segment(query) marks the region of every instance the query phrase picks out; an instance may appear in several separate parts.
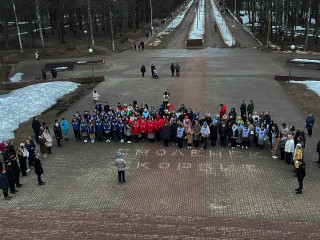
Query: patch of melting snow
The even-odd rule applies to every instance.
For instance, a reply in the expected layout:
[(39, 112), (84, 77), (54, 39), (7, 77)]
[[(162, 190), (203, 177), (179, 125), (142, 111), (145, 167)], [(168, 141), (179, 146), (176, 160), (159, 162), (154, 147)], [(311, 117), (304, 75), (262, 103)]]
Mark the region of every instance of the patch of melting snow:
[(54, 69), (59, 70), (64, 70), (69, 68), (67, 67), (57, 67)]
[(314, 92), (320, 97), (320, 81), (290, 81), (290, 83), (303, 84), (308, 88), (306, 89), (312, 90)]
[(0, 139), (10, 139), (15, 137), (13, 131), (19, 127), (19, 124), (28, 121), (32, 117), (40, 114), (44, 111), (49, 108), (56, 103), (58, 99), (67, 94), (73, 91), (80, 85), (72, 82), (50, 82), (46, 83), (43, 83), (32, 85), (19, 89), (13, 91), (8, 94), (2, 95), (0, 97), (0, 116), (6, 116), (2, 121), (0, 125)]
[(21, 81), (21, 79), (24, 74), (25, 73), (16, 73), (13, 77), (9, 78), (11, 82), (17, 82)]
[(87, 63), (87, 61), (78, 61), (77, 64), (82, 64)]

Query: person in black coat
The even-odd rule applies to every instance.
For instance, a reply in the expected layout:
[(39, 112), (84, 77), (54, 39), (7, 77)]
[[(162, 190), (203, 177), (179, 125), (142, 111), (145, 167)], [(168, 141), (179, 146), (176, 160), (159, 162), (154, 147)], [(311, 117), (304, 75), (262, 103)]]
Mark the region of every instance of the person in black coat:
[(42, 181), (41, 176), (44, 173), (40, 159), (39, 160), (40, 153), (36, 153), (36, 156), (34, 160), (35, 169), (35, 173), (38, 177), (38, 183), (39, 185), (43, 185), (46, 183)]
[(151, 65), (151, 69), (152, 77), (154, 77), (154, 69), (156, 69), (154, 65), (152, 63)]
[(8, 178), (6, 174), (6, 172), (4, 168), (1, 168), (0, 171), (0, 189), (4, 190), (3, 191), (3, 193), (5, 200), (10, 200), (11, 198), (8, 194), (8, 189), (10, 186)]
[(218, 129), (215, 123), (216, 122), (212, 122), (210, 125), (210, 134), (211, 146), (215, 146), (216, 145), (217, 137)]
[(37, 144), (39, 145), (39, 136), (41, 124), (38, 120), (37, 117), (34, 117), (32, 123), (32, 127), (34, 131), (36, 143)]
[(142, 65), (141, 68), (142, 77), (144, 77), (146, 70), (145, 65)]
[(20, 188), (22, 185), (19, 180), (20, 174), (21, 171), (19, 166), (17, 162), (16, 156), (14, 155), (12, 155), (10, 160), (12, 168), (14, 172), (14, 181), (16, 185), (17, 188)]
[(168, 143), (170, 138), (170, 134), (171, 130), (170, 127), (166, 121), (165, 121), (164, 125), (162, 129), (162, 137), (164, 141), (164, 146), (167, 146), (168, 148)]
[(57, 78), (57, 70), (54, 68), (52, 68), (51, 73), (53, 78)]
[(297, 174), (299, 186), (296, 190), (296, 194), (302, 194), (303, 184), (304, 177), (306, 176), (305, 168), (305, 164), (303, 160), (302, 159), (298, 161), (299, 167), (297, 171)]
[(178, 125), (176, 119), (174, 119), (173, 122), (170, 127), (171, 138), (173, 143), (173, 145), (177, 145), (177, 140), (176, 138)]
[(171, 70), (172, 77), (174, 77), (175, 67), (173, 63), (172, 63), (170, 68)]
[(222, 123), (222, 125), (219, 131), (220, 137), (220, 143), (222, 147), (226, 147), (227, 145), (228, 129), (228, 128), (225, 123)]
[(6, 160), (5, 165), (5, 169), (9, 183), (10, 187), (10, 191), (12, 195), (13, 194), (17, 192), (17, 190), (15, 188), (15, 184), (14, 171), (11, 165), (11, 161), (10, 160)]
[(246, 115), (246, 108), (247, 110), (246, 104), (244, 99), (240, 107), (241, 117), (244, 115)]
[(233, 109), (232, 107), (231, 111), (230, 111), (228, 116), (230, 120), (230, 117), (231, 115), (234, 120), (235, 122), (237, 115), (237, 114), (234, 107)]
[(62, 132), (62, 131), (58, 120), (55, 120), (55, 123), (53, 128), (55, 136), (57, 141), (58, 147), (62, 147), (61, 142), (62, 137), (63, 139)]
[(43, 80), (46, 80), (46, 74), (45, 69), (42, 69), (42, 74)]

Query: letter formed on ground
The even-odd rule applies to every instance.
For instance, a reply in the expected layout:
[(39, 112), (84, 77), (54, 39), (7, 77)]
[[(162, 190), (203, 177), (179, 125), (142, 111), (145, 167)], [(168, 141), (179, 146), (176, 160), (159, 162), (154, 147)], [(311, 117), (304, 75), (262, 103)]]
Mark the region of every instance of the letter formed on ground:
[(164, 156), (166, 154), (166, 150), (162, 149), (158, 149), (156, 152), (156, 155), (160, 156)]
[(136, 156), (141, 155), (147, 156), (148, 154), (148, 150), (146, 149), (137, 149), (136, 154)]
[(190, 169), (191, 167), (191, 163), (178, 163), (178, 169), (176, 170), (180, 170), (179, 171), (183, 169)]
[(176, 150), (176, 151), (172, 153), (172, 156), (174, 156), (178, 154), (181, 156), (185, 156), (184, 155), (180, 150)]
[(191, 150), (191, 157), (201, 157), (202, 155), (201, 156), (200, 151), (196, 150)]
[(159, 163), (159, 168), (163, 169), (167, 169), (170, 168), (170, 164), (167, 162), (163, 162)]
[(145, 163), (138, 162), (137, 169), (151, 169), (146, 165), (149, 164), (149, 162), (145, 162)]

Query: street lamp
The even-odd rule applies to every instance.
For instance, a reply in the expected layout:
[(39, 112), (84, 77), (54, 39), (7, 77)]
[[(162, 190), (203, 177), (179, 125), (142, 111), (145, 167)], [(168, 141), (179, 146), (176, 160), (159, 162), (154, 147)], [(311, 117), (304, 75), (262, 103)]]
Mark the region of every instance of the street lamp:
[(153, 36), (153, 31), (152, 18), (153, 17), (152, 14), (152, 0), (150, 0), (150, 13), (151, 17), (150, 21), (151, 25), (151, 36)]
[(232, 42), (234, 38), (235, 27), (235, 23), (236, 13), (236, 0), (235, 1), (234, 14), (233, 18), (234, 17), (233, 29), (233, 33), (232, 36), (233, 34), (232, 38)]
[(292, 51), (291, 52), (290, 66), (289, 73), (289, 82), (291, 79), (291, 72), (292, 64), (293, 52), (295, 49), (295, 45), (291, 45), (291, 47), (290, 47)]
[(84, 30), (84, 33), (86, 37), (86, 48), (88, 48), (87, 37), (87, 30)]
[(91, 55), (91, 59), (92, 73), (92, 79), (94, 82), (94, 73), (93, 62), (92, 58), (93, 54), (93, 49), (92, 48), (88, 48), (90, 49), (88, 50)]

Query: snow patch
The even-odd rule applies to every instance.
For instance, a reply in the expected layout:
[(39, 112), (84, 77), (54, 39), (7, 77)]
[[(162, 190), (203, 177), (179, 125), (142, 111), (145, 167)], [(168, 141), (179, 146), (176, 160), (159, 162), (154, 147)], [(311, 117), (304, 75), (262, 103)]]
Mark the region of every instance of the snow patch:
[(8, 94), (0, 96), (0, 115), (5, 116), (2, 120), (0, 127), (0, 139), (9, 139), (14, 138), (13, 131), (19, 127), (19, 124), (28, 121), (32, 117), (40, 114), (44, 111), (49, 108), (56, 103), (59, 98), (73, 91), (80, 85), (72, 82), (50, 82), (48, 83), (43, 83), (32, 85), (19, 89), (15, 90)]
[(54, 69), (59, 70), (64, 70), (69, 68), (67, 67), (57, 67)]
[(189, 33), (188, 39), (203, 39), (203, 36), (205, 32), (205, 2), (204, 0), (200, 0), (198, 8), (199, 8), (197, 13), (195, 16), (191, 29)]
[(221, 13), (217, 7), (215, 2), (214, 0), (210, 0), (213, 10), (213, 14), (215, 18), (215, 20), (218, 26), (223, 39), (225, 43), (226, 44), (230, 47), (233, 45), (234, 41), (233, 37), (231, 32), (226, 24), (225, 20), (222, 16)]
[(16, 73), (13, 77), (9, 78), (11, 82), (17, 82), (21, 81), (21, 79), (24, 74), (25, 73)]
[(87, 63), (87, 61), (78, 61), (77, 64), (82, 64)]
[(320, 64), (320, 60), (316, 60), (306, 59), (294, 59), (292, 60), (293, 64), (295, 62), (300, 62), (313, 63)]
[(311, 90), (317, 94), (319, 97), (320, 95), (320, 81), (290, 81), (290, 83), (293, 83), (302, 84), (306, 85), (307, 89)]

